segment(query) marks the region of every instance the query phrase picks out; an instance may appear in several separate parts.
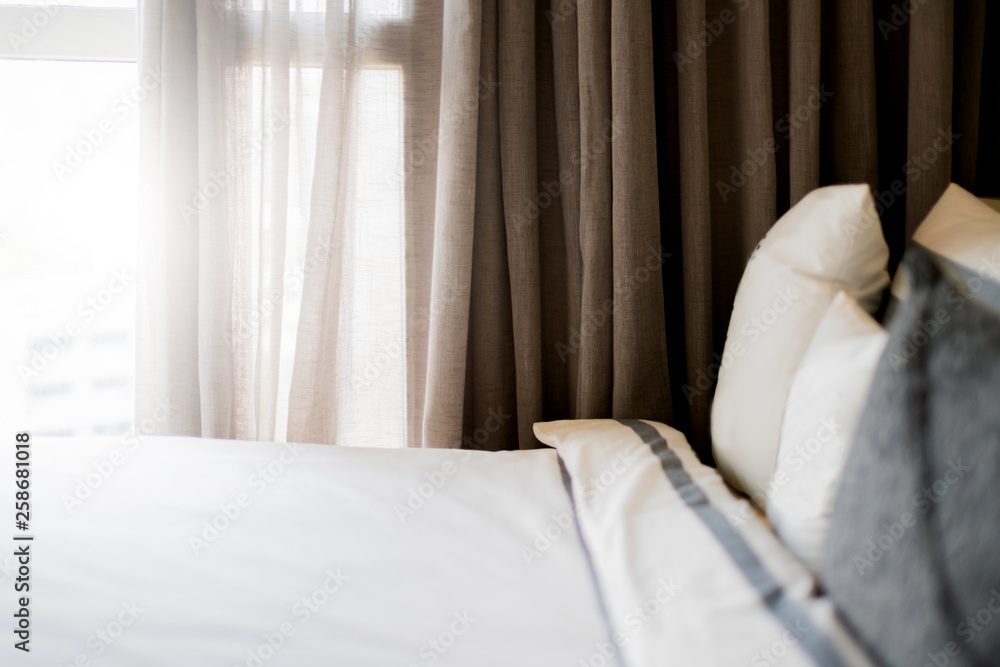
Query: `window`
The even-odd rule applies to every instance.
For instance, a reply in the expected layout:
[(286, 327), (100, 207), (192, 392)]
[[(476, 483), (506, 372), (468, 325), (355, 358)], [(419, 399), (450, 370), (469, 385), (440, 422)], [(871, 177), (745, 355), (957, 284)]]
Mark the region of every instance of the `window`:
[[(136, 0), (23, 0), (17, 3), (0, 0), (0, 85), (6, 101), (0, 107), (0, 174), (6, 195), (0, 198), (0, 304), (18, 318), (0, 331), (1, 348), (13, 352), (11, 366), (0, 376), (0, 397), (9, 413), (37, 434), (77, 435), (122, 434), (132, 427), (135, 377), (135, 262), (139, 149), (138, 105), (149, 82), (137, 71)], [(364, 0), (357, 27), (364, 47), (381, 55), (367, 60), (358, 80), (358, 153), (351, 161), (360, 187), (350, 205), (362, 223), (350, 246), (358, 278), (351, 283), (354, 323), (347, 335), (352, 336), (348, 405), (342, 405), (344, 444), (399, 446), (398, 438), (372, 442), (369, 431), (352, 439), (351, 415), (396, 424), (385, 433), (405, 433), (405, 309), (403, 168), (405, 58), (392, 56), (408, 23), (403, 0)], [(291, 26), (300, 54), (289, 79), (293, 133), (290, 158), (288, 228), (282, 328), (277, 438), (284, 435), (302, 285), (311, 266), (306, 237), (324, 47), (326, 0), (292, 0)], [(253, 68), (256, 142), (266, 142), (266, 110), (260, 94), (270, 70), (251, 53), (241, 64)], [(258, 164), (253, 175), (253, 230), (260, 229), (259, 214), (270, 206)], [(251, 33), (262, 28), (263, 0), (253, 0), (241, 20)], [(249, 313), (249, 328), (260, 320)]]
[(134, 0), (52, 3), (26, 2), (16, 5), (0, 0), (0, 88), (5, 92), (0, 111), (0, 180), (5, 191), (0, 199), (0, 302), (8, 316), (0, 332), (0, 347), (9, 361), (0, 377), (0, 396), (6, 413), (38, 434), (83, 435), (106, 434), (123, 435), (132, 424), (134, 375), (135, 225), (137, 206), (138, 106), (142, 91), (137, 75)]

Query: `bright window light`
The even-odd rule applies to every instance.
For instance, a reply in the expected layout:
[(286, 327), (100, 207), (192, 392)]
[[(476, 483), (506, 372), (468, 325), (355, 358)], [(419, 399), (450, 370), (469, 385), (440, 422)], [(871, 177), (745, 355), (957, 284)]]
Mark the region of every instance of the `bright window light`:
[(137, 0), (0, 0), (0, 5), (14, 5), (48, 7), (52, 11), (57, 11), (58, 7), (80, 7), (103, 8), (137, 8)]
[(0, 109), (0, 176), (6, 194), (0, 198), (0, 302), (5, 313), (15, 313), (0, 330), (0, 347), (9, 353), (0, 380), (0, 399), (6, 411), (37, 434), (84, 435), (126, 433), (133, 421), (135, 283), (138, 150), (138, 80), (135, 63), (0, 60), (0, 87), (6, 94)]

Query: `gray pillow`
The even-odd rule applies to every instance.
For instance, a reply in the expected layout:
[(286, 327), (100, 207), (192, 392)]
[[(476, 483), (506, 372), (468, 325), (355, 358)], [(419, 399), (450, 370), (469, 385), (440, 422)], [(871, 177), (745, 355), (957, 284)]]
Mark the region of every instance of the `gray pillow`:
[(824, 583), (850, 626), (887, 665), (904, 667), (994, 665), (1000, 655), (1000, 311), (980, 299), (983, 289), (974, 290), (923, 248), (915, 247), (904, 258), (911, 277), (911, 296), (899, 308), (889, 324), (890, 341), (877, 368), (866, 410), (861, 418), (832, 515), (823, 572)]
[[(933, 252), (914, 242), (914, 249), (918, 248), (930, 255), (937, 264), (942, 267), (952, 280), (958, 283), (959, 288), (964, 288), (963, 292), (974, 296), (979, 300), (1000, 310), (1000, 285), (989, 272), (981, 270), (977, 271), (944, 256)], [(886, 302), (883, 315), (877, 318), (884, 326), (888, 326), (903, 302), (893, 294), (890, 289), (885, 292)]]

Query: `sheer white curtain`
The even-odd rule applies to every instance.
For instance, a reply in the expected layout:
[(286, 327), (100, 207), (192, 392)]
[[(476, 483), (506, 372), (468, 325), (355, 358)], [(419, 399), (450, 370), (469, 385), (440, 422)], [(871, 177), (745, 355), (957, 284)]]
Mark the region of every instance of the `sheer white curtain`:
[[(149, 95), (142, 112), (143, 182), (137, 370), (137, 423), (168, 406), (155, 432), (257, 440), (283, 439), (374, 446), (421, 445), (426, 434), (439, 446), (459, 446), (465, 367), (427, 374), (428, 339), (464, 360), (463, 312), (467, 320), (473, 210), (479, 82), (479, 3), (471, 1), (323, 0), (148, 0), (141, 5), (141, 68), (162, 73), (163, 84)], [(430, 410), (424, 396), (448, 405)], [(425, 409), (439, 416), (423, 420)]]
[(651, 17), (649, 0), (604, 0), (586, 3), (522, 0), (332, 0), (324, 5), (256, 0), (146, 0), (141, 9), (143, 67), (162, 71), (163, 85), (150, 93), (142, 118), (144, 183), (139, 299), (137, 422), (151, 424), (160, 403), (170, 407), (159, 433), (365, 445), (500, 448), (537, 447), (531, 424), (548, 418), (633, 417), (668, 420), (671, 412), (662, 281), (657, 174)]

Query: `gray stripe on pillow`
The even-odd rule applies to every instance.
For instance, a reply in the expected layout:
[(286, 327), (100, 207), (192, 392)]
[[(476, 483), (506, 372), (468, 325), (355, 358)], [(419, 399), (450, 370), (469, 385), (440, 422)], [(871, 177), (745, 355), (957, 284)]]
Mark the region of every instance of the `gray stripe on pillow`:
[(641, 421), (632, 419), (618, 419), (620, 423), (632, 429), (651, 449), (660, 460), (667, 479), (685, 502), (695, 513), (734, 561), (741, 572), (759, 594), (764, 604), (780, 622), (788, 627), (799, 622), (809, 629), (799, 638), (804, 649), (821, 667), (837, 667), (845, 665), (828, 638), (816, 627), (802, 609), (786, 595), (785, 591), (774, 577), (766, 568), (739, 533), (731, 527), (722, 512), (713, 506), (705, 493), (690, 476), (664, 439), (655, 428)]

